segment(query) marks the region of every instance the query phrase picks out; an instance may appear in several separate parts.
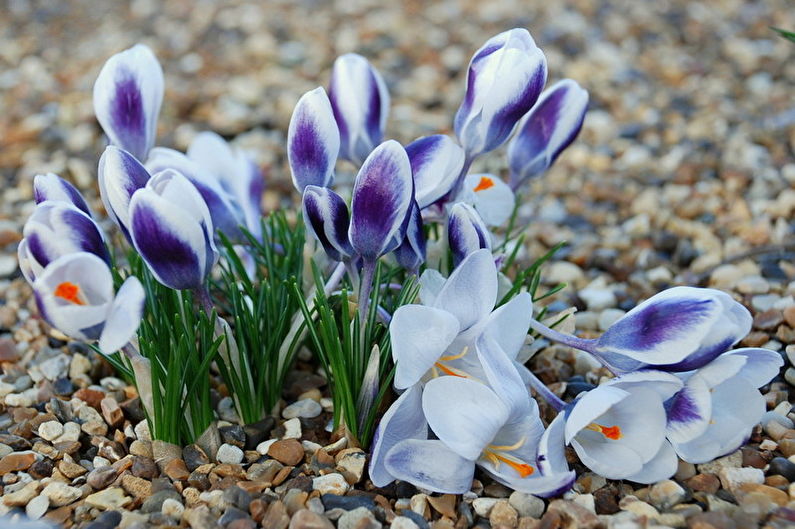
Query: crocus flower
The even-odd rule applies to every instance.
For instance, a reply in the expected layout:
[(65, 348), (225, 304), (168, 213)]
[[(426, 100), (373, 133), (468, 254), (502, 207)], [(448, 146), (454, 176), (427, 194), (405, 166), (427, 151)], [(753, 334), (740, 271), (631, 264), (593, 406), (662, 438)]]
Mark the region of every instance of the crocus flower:
[(293, 112), (288, 130), (287, 145), (288, 160), (291, 171), (293, 184), (299, 192), (303, 192), (307, 185), (326, 187), (330, 186), (333, 180), (335, 163), (340, 152), (340, 134), (328, 96), (322, 86), (304, 94), (299, 100)]
[(106, 148), (99, 160), (98, 179), (100, 194), (106, 211), (110, 217), (120, 229), (128, 241), (132, 242), (129, 233), (130, 218), (129, 213), (129, 206), (132, 195), (139, 189), (143, 188), (150, 179), (150, 174), (136, 158), (126, 151), (111, 145)]
[(157, 280), (168, 287), (176, 289), (202, 289), (206, 278), (219, 255), (213, 240), (213, 226), (209, 211), (201, 195), (188, 179), (173, 169), (167, 169), (154, 175), (143, 188), (134, 193), (129, 205), (130, 228), (133, 244)]
[(152, 150), (145, 166), (151, 175), (169, 169), (173, 169), (189, 180), (201, 196), (210, 212), (213, 228), (219, 230), (235, 241), (245, 239), (239, 229), (245, 222), (243, 211), (237, 204), (232, 197), (221, 185), (218, 179), (204, 167), (184, 154), (173, 149), (159, 147)]
[(314, 234), (321, 244), (329, 257), (336, 261), (346, 260), (354, 255), (354, 251), (348, 239), (348, 233), (350, 222), (347, 206), (342, 198), (333, 191), (325, 187), (309, 185), (304, 190), (302, 202), (304, 219), (309, 232)]
[(516, 134), (509, 144), (508, 149), (511, 186), (515, 190), (524, 182), (546, 171), (555, 161), (562, 151), (570, 145), (578, 134), (582, 126), (589, 99), (588, 92), (571, 79), (565, 79), (556, 83), (545, 91), (538, 101), (520, 123)]
[(464, 179), (464, 187), (460, 196), (460, 200), (472, 204), (486, 225), (493, 226), (500, 226), (509, 219), (513, 211), (515, 204), (514, 194), (510, 187), (499, 178), (490, 174), (470, 174)]
[(487, 41), (474, 55), (469, 63), (466, 94), (456, 114), (454, 125), (456, 134), (470, 160), (499, 146), (507, 139), (517, 122), (534, 105), (546, 82), (547, 70), (545, 57), (527, 30), (517, 28), (499, 34)]
[(415, 201), (410, 212), (405, 236), (402, 243), (394, 251), (395, 257), (399, 265), (405, 269), (410, 271), (416, 273), (421, 265), (425, 262), (426, 256), (426, 239), (423, 227), (423, 223), (419, 205)]
[(28, 282), (33, 282), (49, 264), (62, 256), (79, 252), (89, 252), (99, 257), (106, 263), (110, 263), (110, 256), (104, 242), (104, 236), (98, 225), (84, 212), (69, 202), (48, 200), (38, 204), (23, 228), (23, 238), (18, 247), (20, 269)]
[(64, 179), (53, 173), (41, 174), (35, 176), (33, 186), (34, 199), (37, 204), (47, 201), (65, 202), (73, 205), (91, 217), (92, 215), (90, 208), (81, 193), (70, 183)]
[(360, 166), (374, 148), (381, 143), (388, 116), (390, 99), (386, 85), (378, 71), (363, 57), (357, 54), (349, 53), (337, 58), (333, 67), (328, 95), (339, 130), (340, 142), (339, 157), (350, 161)]
[[(442, 376), (427, 383), (422, 392), (422, 414), (437, 439), (421, 439), (421, 423), (413, 409), (413, 418), (405, 409), (408, 398), (390, 418), (392, 423), (400, 410), (399, 424), (416, 427), (409, 439), (395, 442), (391, 435), (388, 443), (381, 441), (377, 454), (384, 462), (377, 461), (376, 476), (382, 479), (402, 479), (420, 487), (439, 492), (460, 493), (469, 490), (476, 465), (480, 466), (500, 482), (520, 491), (545, 496), (569, 489), (575, 478), (574, 472), (568, 470), (559, 447), (553, 455), (539, 451), (544, 431), (535, 401), (530, 398), (512, 362), (495, 341), (483, 336), (476, 346), (484, 368), (484, 382), (455, 376)], [(382, 425), (382, 438), (394, 432), (394, 425)], [(545, 473), (538, 461), (543, 461)]]
[(454, 266), (458, 266), (464, 258), (480, 249), (491, 249), (491, 235), (480, 216), (471, 206), (460, 201), (452, 207), (448, 219), (448, 242), (453, 258)]
[(232, 146), (216, 133), (210, 132), (202, 132), (193, 139), (187, 150), (187, 156), (213, 175), (242, 211), (247, 230), (258, 239), (261, 235), (262, 228), (261, 221), (263, 213), (261, 206), (261, 199), (265, 184), (263, 175), (260, 169), (253, 159), (243, 150)]
[(419, 138), (408, 144), (405, 148), (410, 160), (415, 187), (415, 198), (421, 210), (425, 209), (444, 196), (451, 190), (463, 168), (465, 158), (463, 149), (447, 136), (439, 134)]
[(127, 344), (135, 333), (141, 321), (145, 296), (143, 288), (136, 277), (128, 277), (114, 297), (112, 274), (106, 263), (94, 254), (80, 252), (63, 256), (51, 262), (33, 284), (35, 298), (42, 317), (51, 325), (67, 336), (82, 340), (98, 340), (100, 350), (106, 354), (111, 354)]
[[(646, 481), (641, 474), (644, 466), (658, 456), (665, 440), (666, 418), (663, 402), (672, 396), (681, 386), (681, 381), (675, 376), (660, 371), (639, 380), (633, 379), (624, 383), (620, 377), (578, 396), (579, 398), (556, 417), (555, 421), (565, 421), (565, 442), (573, 447), (583, 463), (596, 473), (610, 479), (632, 478), (639, 481)], [(677, 469), (675, 463), (671, 475)]]
[(111, 57), (102, 68), (94, 85), (93, 100), (95, 114), (101, 126), (113, 144), (127, 151), (140, 160), (145, 160), (150, 149), (154, 146), (157, 122), (163, 97), (164, 85), (162, 68), (149, 47), (138, 44)]
[(693, 463), (703, 463), (736, 450), (750, 437), (752, 429), (761, 419), (766, 409), (765, 401), (758, 388), (770, 382), (778, 373), (784, 361), (778, 353), (766, 349), (754, 348), (742, 348), (725, 353), (694, 372), (681, 375), (685, 382), (684, 387), (666, 402), (668, 422), (667, 435), (678, 455), (686, 461)]
[(524, 341), (532, 314), (532, 302), (529, 294), (523, 292), (498, 309), (493, 311), (497, 298), (497, 270), (490, 252), (486, 250), (479, 250), (467, 257), (453, 272), (448, 279), (430, 291), (427, 281), (423, 292), (423, 304), (408, 304), (396, 309), (390, 324), (390, 334), (393, 358), (396, 364), (394, 382), (396, 389), (404, 389), (425, 380), (442, 375), (475, 376), (483, 370), (480, 362), (473, 350), (475, 341), (484, 334), (492, 337), (510, 358), (515, 358)]

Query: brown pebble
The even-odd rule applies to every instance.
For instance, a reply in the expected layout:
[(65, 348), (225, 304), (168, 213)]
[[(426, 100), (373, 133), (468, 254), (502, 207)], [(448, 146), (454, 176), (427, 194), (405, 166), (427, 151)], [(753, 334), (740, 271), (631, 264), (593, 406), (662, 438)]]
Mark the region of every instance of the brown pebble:
[(100, 412), (101, 402), (106, 396), (104, 392), (88, 388), (81, 388), (73, 394), (73, 397), (84, 401), (90, 406)]
[(766, 332), (758, 331), (754, 331), (749, 334), (742, 340), (741, 345), (748, 347), (759, 347), (763, 345), (768, 342), (770, 338)]
[(19, 359), (19, 357), (16, 344), (12, 338), (7, 336), (3, 336), (5, 337), (0, 338), (0, 362), (17, 362)]
[(715, 511), (711, 512), (706, 512), (697, 514), (691, 517), (687, 520), (688, 526), (687, 524), (688, 529), (737, 529), (737, 525), (726, 513), (719, 511)]
[(35, 479), (42, 479), (51, 476), (54, 466), (53, 461), (45, 457), (44, 459), (37, 461), (31, 465), (27, 472)]
[(778, 442), (778, 446), (783, 455), (788, 458), (793, 455), (795, 455), (795, 439), (783, 438)]
[(174, 459), (165, 464), (164, 473), (173, 481), (182, 481), (187, 480), (190, 475), (184, 461), (181, 459)]
[(255, 499), (249, 503), (249, 511), (251, 515), (253, 520), (258, 523), (261, 522), (267, 510), (268, 504), (261, 499)]
[(68, 478), (73, 479), (82, 475), (88, 472), (87, 469), (76, 463), (72, 461), (63, 460), (58, 463), (57, 468), (62, 474)]
[(126, 473), (121, 480), (121, 485), (124, 490), (135, 498), (143, 499), (149, 497), (152, 493), (152, 484), (146, 480)]
[(286, 439), (277, 441), (270, 446), (268, 452), (269, 456), (288, 466), (295, 466), (303, 460), (304, 454), (303, 447), (300, 442), (294, 439)]
[(132, 461), (131, 470), (132, 474), (141, 478), (150, 480), (159, 476), (160, 472), (155, 462), (151, 458), (140, 456), (135, 456)]
[(742, 483), (734, 489), (735, 495), (740, 502), (744, 496), (750, 494), (759, 493), (763, 495), (779, 506), (783, 506), (787, 504), (789, 500), (789, 496), (786, 492), (771, 486), (755, 483)]
[(518, 522), (518, 512), (511, 506), (507, 500), (500, 500), (493, 507), (489, 516), (489, 522), (493, 528), (512, 528), (517, 526)]
[(36, 460), (35, 454), (31, 452), (24, 453), (11, 453), (0, 459), (0, 477), (10, 472), (13, 472), (27, 470)]
[(601, 524), (599, 517), (584, 507), (572, 501), (564, 500), (553, 500), (548, 507), (548, 512), (559, 512), (562, 518), (566, 522), (565, 526), (576, 527), (580, 529), (594, 529)]
[(124, 418), (123, 412), (114, 398), (107, 397), (100, 400), (100, 406), (102, 415), (106, 422), (112, 427), (118, 427), (122, 422)]
[(686, 485), (694, 491), (704, 492), (710, 494), (715, 494), (720, 487), (720, 480), (713, 474), (699, 474), (685, 481)]
[(441, 496), (429, 496), (427, 500), (433, 508), (435, 510), (444, 516), (452, 519), (456, 519), (456, 496), (452, 494), (445, 494)]
[(620, 510), (616, 496), (616, 492), (615, 488), (611, 486), (607, 486), (593, 492), (596, 513), (601, 514), (608, 515), (617, 513)]
[(741, 451), (742, 453), (742, 467), (750, 467), (763, 469), (768, 464), (768, 460), (756, 449), (751, 447), (743, 447)]
[(289, 476), (292, 471), (293, 467), (286, 466), (281, 469), (274, 477), (272, 481), (272, 485), (275, 486), (281, 485)]
[(296, 512), (293, 516), (289, 524), (290, 529), (334, 529), (333, 523), (324, 516), (315, 513), (307, 509), (303, 509)]
[(787, 306), (783, 311), (783, 317), (789, 326), (795, 328), (795, 305)]
[(116, 478), (118, 474), (116, 469), (111, 466), (105, 466), (103, 467), (96, 468), (89, 473), (86, 479), (89, 485), (96, 490), (106, 489)]
[(784, 321), (784, 318), (781, 310), (775, 309), (770, 309), (763, 312), (756, 314), (753, 320), (753, 323), (756, 328), (763, 330), (769, 330), (775, 328)]
[(286, 508), (283, 502), (277, 500), (270, 505), (262, 520), (261, 526), (271, 529), (286, 529), (290, 521)]
[(779, 475), (773, 475), (765, 477), (765, 484), (769, 486), (777, 488), (783, 490), (787, 490), (789, 486), (789, 482), (786, 477)]
[(256, 529), (256, 524), (253, 520), (245, 518), (234, 520), (227, 525), (226, 524), (226, 529)]

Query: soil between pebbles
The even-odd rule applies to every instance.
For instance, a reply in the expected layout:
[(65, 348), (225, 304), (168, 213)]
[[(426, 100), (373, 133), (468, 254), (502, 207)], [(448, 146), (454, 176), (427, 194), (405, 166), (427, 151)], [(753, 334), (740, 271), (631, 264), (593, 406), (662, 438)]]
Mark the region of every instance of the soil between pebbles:
[[(135, 1), (127, 5), (79, 0), (49, 4), (12, 0), (0, 18), (0, 194), (0, 454), (1, 512), (26, 512), (67, 527), (320, 528), (434, 527), (569, 528), (691, 527), (696, 528), (792, 527), (795, 522), (795, 441), (792, 385), (795, 381), (795, 246), (792, 217), (795, 206), (795, 99), (795, 46), (774, 35), (767, 26), (795, 28), (795, 12), (789, 2), (702, 2), (570, 1), (528, 5), (517, 0), (385, 4), (366, 0), (331, 7), (315, 2), (210, 3)], [(91, 85), (105, 58), (141, 40), (153, 47), (165, 68), (167, 89), (157, 143), (183, 149), (195, 132), (210, 128), (252, 151), (268, 174), (267, 209), (293, 202), (282, 144), (292, 107), (302, 92), (326, 82), (333, 57), (352, 50), (368, 56), (386, 77), (393, 99), (387, 135), (405, 142), (425, 133), (449, 132), (470, 54), (489, 36), (513, 26), (528, 27), (548, 57), (551, 81), (570, 76), (589, 90), (592, 104), (579, 140), (523, 195), (522, 218), (529, 223), (525, 258), (536, 257), (562, 239), (571, 243), (546, 270), (545, 283), (568, 282), (570, 286), (552, 300), (552, 311), (577, 306), (576, 328), (585, 335), (596, 334), (641, 300), (672, 284), (710, 285), (730, 292), (754, 313), (754, 331), (742, 344), (776, 349), (788, 359), (781, 376), (764, 390), (770, 412), (743, 449), (707, 465), (682, 464), (674, 479), (645, 487), (591, 475), (571, 456), (581, 475), (572, 494), (549, 501), (510, 491), (480, 476), (465, 496), (429, 496), (403, 483), (376, 490), (367, 482), (364, 453), (329, 438), (323, 428), (330, 415), (326, 388), (310, 362), (299, 362), (284, 394), (284, 410), (258, 425), (240, 427), (225, 398), (218, 394), (218, 433), (186, 448), (151, 442), (134, 392), (83, 345), (65, 342), (39, 320), (14, 256), (22, 225), (32, 208), (32, 176), (51, 170), (79, 184), (101, 212), (95, 189), (96, 163), (104, 142), (91, 110)], [(604, 374), (567, 348), (546, 347), (530, 362), (537, 373), (561, 395), (571, 396)], [(504, 174), (505, 158), (497, 153), (475, 168)]]

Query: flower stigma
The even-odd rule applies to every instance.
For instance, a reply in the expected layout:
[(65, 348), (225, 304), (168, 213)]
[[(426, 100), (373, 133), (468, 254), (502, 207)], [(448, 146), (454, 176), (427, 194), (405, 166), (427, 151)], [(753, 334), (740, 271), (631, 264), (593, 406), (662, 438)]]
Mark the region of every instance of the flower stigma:
[(58, 284), (54, 292), (54, 296), (65, 300), (73, 304), (80, 305), (85, 305), (86, 303), (81, 298), (81, 291), (79, 286), (73, 283), (66, 281)]
[(592, 423), (585, 427), (586, 429), (600, 433), (605, 437), (612, 440), (618, 440), (622, 438), (622, 433), (620, 427), (615, 425), (607, 427), (600, 425), (596, 423)]
[(474, 189), (472, 190), (476, 192), (485, 190), (490, 188), (495, 185), (492, 179), (484, 176), (480, 180), (477, 185)]

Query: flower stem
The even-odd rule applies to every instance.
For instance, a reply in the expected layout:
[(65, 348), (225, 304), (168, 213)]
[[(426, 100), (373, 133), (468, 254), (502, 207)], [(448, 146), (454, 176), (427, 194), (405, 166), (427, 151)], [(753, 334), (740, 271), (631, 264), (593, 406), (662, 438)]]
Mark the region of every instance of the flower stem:
[(362, 280), (360, 286), (359, 296), (358, 300), (359, 304), (359, 309), (360, 323), (363, 329), (366, 324), (367, 312), (369, 306), (371, 289), (376, 266), (376, 262), (373, 260), (367, 260), (363, 263), (362, 276)]
[(558, 412), (562, 410), (566, 405), (566, 403), (556, 395), (539, 379), (531, 372), (528, 369), (527, 373), (527, 377), (530, 387), (537, 393), (551, 406)]
[(196, 299), (202, 308), (206, 313), (209, 316), (213, 313), (214, 307), (208, 287), (205, 285), (204, 285), (193, 290)]
[(565, 345), (593, 354), (595, 354), (595, 340), (590, 340), (559, 332), (544, 325), (536, 320), (530, 319), (530, 327), (546, 338)]

